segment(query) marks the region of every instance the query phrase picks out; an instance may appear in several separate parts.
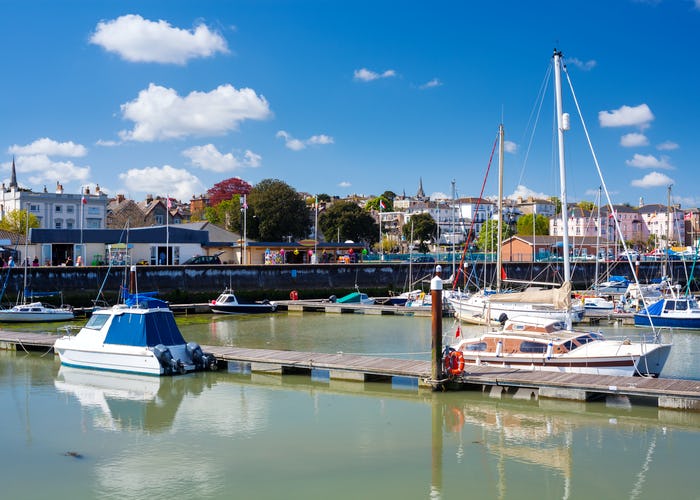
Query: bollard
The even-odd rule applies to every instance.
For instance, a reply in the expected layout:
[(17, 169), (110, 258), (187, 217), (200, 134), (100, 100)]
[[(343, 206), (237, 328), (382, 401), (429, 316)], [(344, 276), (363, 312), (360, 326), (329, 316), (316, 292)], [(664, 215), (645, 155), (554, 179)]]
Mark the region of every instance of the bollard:
[(433, 363), (431, 369), (431, 377), (433, 381), (441, 380), (443, 376), (442, 347), (442, 293), (443, 283), (441, 277), (441, 265), (435, 267), (435, 275), (431, 280), (431, 298), (432, 334), (431, 351)]

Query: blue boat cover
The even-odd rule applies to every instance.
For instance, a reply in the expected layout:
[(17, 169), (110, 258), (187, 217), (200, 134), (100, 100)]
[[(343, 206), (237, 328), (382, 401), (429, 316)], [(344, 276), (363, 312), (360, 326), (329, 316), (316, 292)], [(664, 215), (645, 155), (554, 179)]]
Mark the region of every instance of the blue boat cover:
[(136, 313), (125, 310), (123, 314), (115, 315), (105, 339), (106, 344), (128, 345), (132, 346), (151, 347), (161, 344), (168, 346), (185, 344), (185, 341), (175, 322), (172, 312), (166, 309), (144, 313)]
[(612, 275), (611, 274), (609, 281), (614, 282), (623, 282), (621, 283), (627, 282), (629, 281), (627, 277), (626, 276)]
[[(662, 299), (647, 307), (648, 314), (652, 316), (660, 316), (663, 310), (664, 303), (665, 299)], [(646, 316), (647, 314), (643, 311), (637, 314)]]

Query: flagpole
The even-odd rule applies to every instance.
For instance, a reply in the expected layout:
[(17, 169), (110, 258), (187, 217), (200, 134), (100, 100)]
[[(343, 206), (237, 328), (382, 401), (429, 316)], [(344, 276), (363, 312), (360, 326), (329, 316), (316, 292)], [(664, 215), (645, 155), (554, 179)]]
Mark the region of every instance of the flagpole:
[(382, 201), (380, 198), (379, 205), (379, 241), (381, 257), (380, 258), (381, 261), (384, 261), (384, 256), (382, 240), (382, 216), (381, 218), (382, 212)]
[(243, 230), (243, 248), (242, 265), (246, 265), (247, 261), (246, 257), (247, 249), (247, 201), (246, 194), (242, 194), (243, 204), (244, 219)]
[(169, 193), (166, 196), (166, 265), (169, 265), (170, 260), (169, 249), (169, 216), (170, 202)]

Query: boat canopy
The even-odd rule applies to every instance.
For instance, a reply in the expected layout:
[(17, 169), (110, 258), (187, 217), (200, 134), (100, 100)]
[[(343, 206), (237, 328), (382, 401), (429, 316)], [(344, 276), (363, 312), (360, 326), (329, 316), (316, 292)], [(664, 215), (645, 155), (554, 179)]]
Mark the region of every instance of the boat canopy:
[(546, 289), (531, 287), (522, 292), (515, 292), (489, 295), (489, 300), (493, 302), (522, 303), (552, 304), (555, 307), (565, 309), (571, 306), (571, 283), (567, 281), (559, 289)]
[(186, 343), (175, 322), (172, 312), (168, 310), (160, 310), (136, 313), (126, 309), (123, 314), (115, 315), (110, 326), (105, 339), (105, 344), (112, 344), (151, 347), (161, 344), (166, 346), (179, 345)]
[[(665, 299), (662, 299), (647, 307), (648, 314), (653, 316), (657, 316), (661, 314), (663, 310), (664, 302), (665, 304)], [(638, 314), (646, 316), (647, 312), (642, 311)]]

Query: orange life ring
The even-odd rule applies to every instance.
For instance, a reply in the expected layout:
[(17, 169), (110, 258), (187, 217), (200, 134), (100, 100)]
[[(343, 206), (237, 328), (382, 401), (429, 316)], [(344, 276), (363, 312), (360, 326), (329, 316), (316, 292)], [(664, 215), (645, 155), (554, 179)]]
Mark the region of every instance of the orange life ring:
[(296, 290), (292, 290), (289, 295), (290, 299), (293, 300), (298, 300), (298, 293)]
[(445, 371), (449, 374), (453, 376), (460, 375), (463, 371), (465, 366), (465, 362), (462, 351), (452, 351), (444, 358)]

